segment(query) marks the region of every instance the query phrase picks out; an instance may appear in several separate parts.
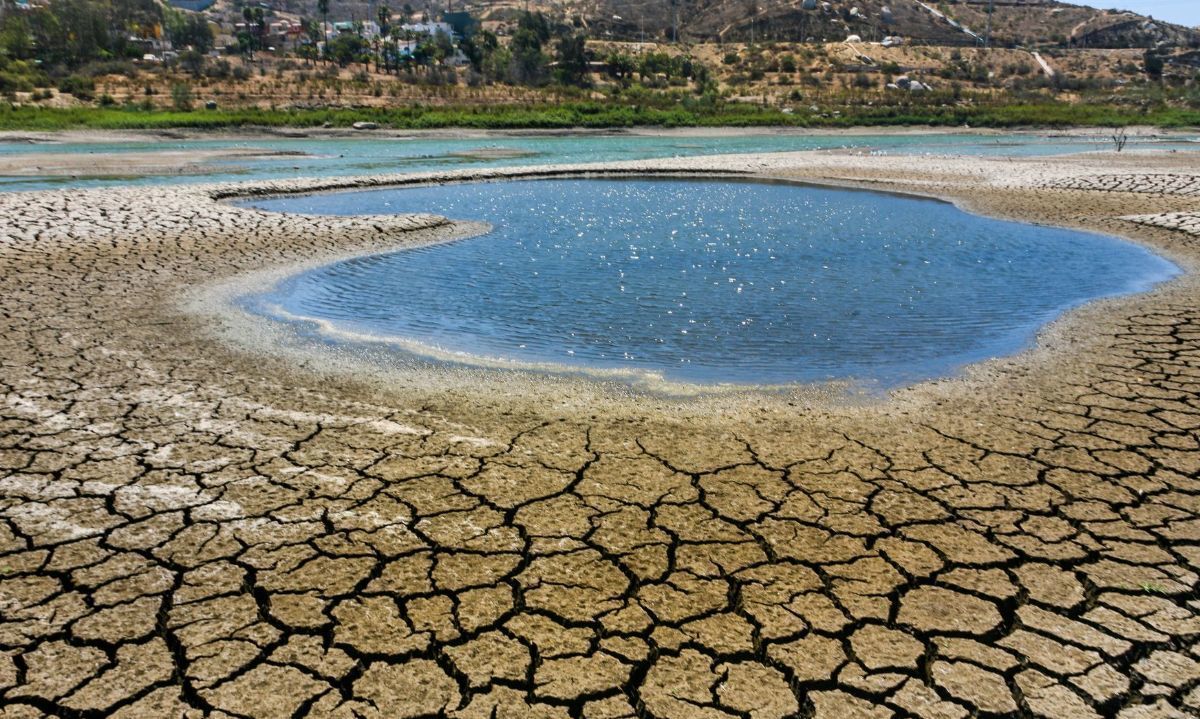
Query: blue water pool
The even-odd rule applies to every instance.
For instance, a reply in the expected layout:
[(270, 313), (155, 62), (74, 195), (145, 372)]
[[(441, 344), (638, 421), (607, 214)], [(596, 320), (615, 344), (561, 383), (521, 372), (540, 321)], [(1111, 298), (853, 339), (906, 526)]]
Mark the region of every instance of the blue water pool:
[(1038, 328), (1069, 308), (1099, 297), (1142, 291), (1178, 272), (1173, 264), (1141, 247), (1112, 237), (984, 218), (937, 201), (860, 191), (777, 183), (666, 178), (662, 179), (547, 179), (418, 187), (254, 201), (254, 206), (274, 211), (351, 215), (418, 211), (492, 223), (494, 229), (483, 237), (341, 261), (291, 277), (264, 293), (243, 299), (246, 308), (293, 321), (314, 320), (350, 333), (412, 343), (465, 363), (477, 358), (579, 369), (619, 369), (697, 383), (769, 384), (849, 379), (884, 388), (951, 373), (967, 363), (1015, 352), (1029, 345)]

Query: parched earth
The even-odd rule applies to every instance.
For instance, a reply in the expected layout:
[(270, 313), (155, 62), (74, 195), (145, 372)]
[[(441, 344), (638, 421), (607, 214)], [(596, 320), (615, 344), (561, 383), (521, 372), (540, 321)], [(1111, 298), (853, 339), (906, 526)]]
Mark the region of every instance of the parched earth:
[(271, 349), (273, 340), (229, 340), (216, 318), (184, 307), (196, 289), (256, 270), (460, 235), (468, 229), (435, 217), (318, 218), (274, 215), (215, 202), (220, 197), (355, 185), (355, 181), (0, 194), (0, 717), (552, 717), (694, 719), (1035, 717), (1148, 719), (1200, 716), (1200, 354), (1200, 200), (1195, 194), (1195, 156), (1147, 155), (1042, 159), (884, 158), (797, 154), (656, 161), (616, 169), (750, 172), (952, 197), (981, 212), (1125, 234), (1169, 254), (1189, 273), (1148, 295), (1098, 302), (1055, 324), (1034, 351), (871, 402), (754, 393), (675, 400), (562, 380), (448, 371), (443, 383), (353, 370)]

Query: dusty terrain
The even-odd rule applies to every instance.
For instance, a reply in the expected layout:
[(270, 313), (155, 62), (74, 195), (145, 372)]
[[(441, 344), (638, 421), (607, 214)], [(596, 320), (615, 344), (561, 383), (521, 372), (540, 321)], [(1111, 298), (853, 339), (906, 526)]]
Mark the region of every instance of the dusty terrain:
[(864, 405), (750, 394), (679, 402), (567, 381), (448, 371), (439, 383), (403, 370), (373, 376), (327, 349), (304, 354), (267, 334), (244, 336), (234, 321), (190, 311), (190, 298), (245, 275), (357, 252), (449, 238), (476, 230), (433, 217), (298, 218), (236, 208), (213, 198), (350, 186), (352, 180), (0, 194), (0, 717), (571, 717), (742, 718), (1188, 717), (1200, 712), (1200, 291), (1200, 199), (1194, 155), (1101, 155), (1043, 159), (867, 158), (824, 153), (652, 161), (619, 169), (746, 172), (938, 195), (991, 214), (1115, 232), (1160, 249), (1189, 272), (1150, 294), (1092, 304), (1054, 324), (1033, 351)]

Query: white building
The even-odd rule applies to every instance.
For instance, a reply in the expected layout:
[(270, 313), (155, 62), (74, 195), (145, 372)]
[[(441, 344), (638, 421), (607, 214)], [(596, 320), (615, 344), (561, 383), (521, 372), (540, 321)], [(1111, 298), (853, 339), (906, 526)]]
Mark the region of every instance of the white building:
[(370, 20), (361, 22), (361, 36), (368, 41), (373, 40), (381, 36), (381, 29), (377, 22)]
[(421, 23), (406, 24), (401, 26), (402, 30), (416, 34), (433, 36), (440, 32), (442, 32), (449, 36), (454, 37), (454, 32), (452, 27), (449, 23), (441, 22), (425, 22)]

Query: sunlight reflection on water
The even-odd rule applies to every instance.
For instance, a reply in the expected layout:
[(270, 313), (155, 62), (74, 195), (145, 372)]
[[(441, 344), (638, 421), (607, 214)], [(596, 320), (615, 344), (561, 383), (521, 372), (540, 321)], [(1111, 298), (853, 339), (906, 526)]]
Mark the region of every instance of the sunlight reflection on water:
[(342, 261), (295, 276), (247, 303), (258, 311), (321, 319), (354, 332), (413, 340), (442, 350), (519, 361), (661, 372), (674, 381), (767, 384), (854, 378), (889, 386), (947, 374), (969, 362), (1017, 351), (1030, 343), (1037, 329), (1066, 309), (1094, 298), (1143, 290), (1177, 272), (1173, 264), (1132, 243), (1093, 234), (1007, 222), (967, 214), (946, 203), (868, 192), (760, 182), (664, 179), (555, 179), (420, 187), (257, 201), (252, 204), (267, 210), (331, 214), (434, 212), (458, 219), (485, 220), (496, 228), (481, 238)]

